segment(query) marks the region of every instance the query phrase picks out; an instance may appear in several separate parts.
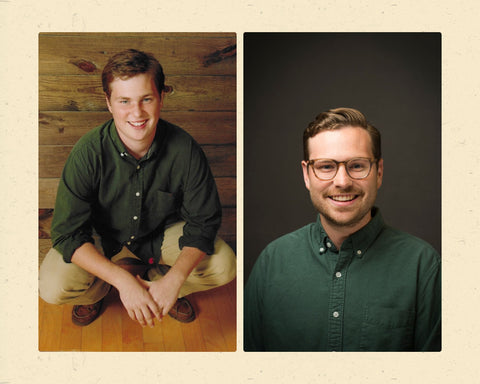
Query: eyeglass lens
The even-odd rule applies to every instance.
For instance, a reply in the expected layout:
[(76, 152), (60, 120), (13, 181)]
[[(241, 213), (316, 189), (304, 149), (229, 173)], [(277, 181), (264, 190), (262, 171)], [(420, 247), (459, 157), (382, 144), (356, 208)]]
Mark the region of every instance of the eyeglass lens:
[(313, 162), (313, 169), (317, 177), (322, 179), (327, 180), (334, 178), (338, 170), (339, 164), (345, 163), (346, 170), (349, 176), (355, 179), (359, 179), (367, 177), (370, 171), (371, 164), (368, 159), (352, 159), (346, 162), (336, 162), (332, 160), (318, 159)]

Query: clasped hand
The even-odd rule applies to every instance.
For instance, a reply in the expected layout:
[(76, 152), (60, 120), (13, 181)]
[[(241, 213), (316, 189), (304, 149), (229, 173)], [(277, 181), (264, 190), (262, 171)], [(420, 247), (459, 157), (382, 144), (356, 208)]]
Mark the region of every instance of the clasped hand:
[(128, 284), (124, 285), (123, 289), (119, 290), (120, 294), (120, 298), (130, 318), (143, 326), (154, 327), (154, 319), (156, 318), (160, 321), (169, 311), (176, 302), (182, 282), (167, 273), (163, 278), (152, 282), (144, 280), (138, 276), (129, 280)]

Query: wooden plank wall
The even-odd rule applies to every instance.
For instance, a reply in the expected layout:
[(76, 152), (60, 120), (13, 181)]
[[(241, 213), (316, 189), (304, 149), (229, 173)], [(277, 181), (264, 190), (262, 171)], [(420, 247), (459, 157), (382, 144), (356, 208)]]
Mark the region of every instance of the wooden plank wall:
[(101, 72), (109, 57), (123, 49), (134, 48), (152, 53), (162, 64), (166, 77), (166, 84), (172, 88), (165, 98), (162, 117), (186, 130), (199, 142), (206, 154), (218, 187), (223, 208), (223, 222), (219, 234), (236, 250), (236, 35), (232, 33), (157, 33), (153, 34), (99, 33), (46, 33), (39, 35), (39, 183), (40, 237), (49, 237), (48, 217), (54, 207), (57, 187), (64, 163), (74, 144), (86, 132), (111, 118), (105, 103), (101, 82)]

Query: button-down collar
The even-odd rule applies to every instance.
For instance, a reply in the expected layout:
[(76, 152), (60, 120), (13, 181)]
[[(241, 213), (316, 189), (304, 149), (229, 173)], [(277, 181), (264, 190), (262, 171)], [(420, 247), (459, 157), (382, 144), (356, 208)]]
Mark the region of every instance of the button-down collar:
[[(164, 120), (159, 120), (156, 131), (154, 139), (149, 149), (145, 155), (140, 161), (149, 159), (159, 152), (165, 137)], [(126, 158), (130, 157), (126, 148), (119, 136), (114, 121), (111, 122), (109, 129), (109, 134), (114, 144), (117, 149), (120, 156)]]
[[(378, 208), (374, 207), (372, 209), (372, 218), (369, 223), (358, 231), (349, 236), (342, 245), (342, 249), (348, 248), (352, 249), (354, 255), (360, 258), (364, 256), (367, 250), (377, 237), (384, 227), (385, 225), (384, 221)], [(319, 241), (319, 251), (321, 255), (329, 249), (336, 252), (336, 248), (330, 240), (321, 223), (320, 216), (318, 214), (316, 225), (316, 233), (314, 233), (314, 237)], [(331, 247), (327, 247), (330, 242)]]

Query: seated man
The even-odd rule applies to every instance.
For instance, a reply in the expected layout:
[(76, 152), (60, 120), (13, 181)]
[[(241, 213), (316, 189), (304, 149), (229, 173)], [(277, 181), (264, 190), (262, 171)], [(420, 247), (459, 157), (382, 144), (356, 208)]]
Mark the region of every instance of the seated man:
[(430, 245), (417, 238), (389, 227), (384, 223), (379, 209), (374, 206), (378, 189), (382, 183), (384, 167), (381, 152), (380, 134), (359, 111), (347, 108), (339, 108), (322, 113), (304, 131), (304, 159), (302, 163), (304, 180), (314, 206), (319, 213), (317, 221), (282, 237), (269, 244), (258, 258), (247, 283), (245, 293), (245, 351), (440, 351), (441, 316), (440, 257)]
[[(103, 299), (113, 285), (119, 292), (120, 298), (130, 317), (144, 326), (154, 326), (154, 318), (160, 319), (167, 314), (185, 323), (194, 320), (195, 314), (191, 304), (183, 297), (191, 293), (216, 287), (228, 283), (236, 275), (236, 258), (230, 247), (215, 235), (221, 223), (221, 208), (215, 183), (204, 154), (198, 144), (185, 131), (159, 118), (165, 90), (163, 68), (153, 56), (136, 50), (127, 50), (112, 57), (103, 69), (102, 82), (108, 108), (114, 118), (94, 129), (81, 138), (69, 155), (60, 180), (52, 225), (52, 247), (41, 264), (39, 282), (40, 296), (47, 302), (56, 304), (73, 303), (72, 321), (80, 326), (89, 324), (99, 315)], [(119, 264), (128, 264), (125, 259), (134, 259), (148, 266), (148, 276), (134, 276)]]

